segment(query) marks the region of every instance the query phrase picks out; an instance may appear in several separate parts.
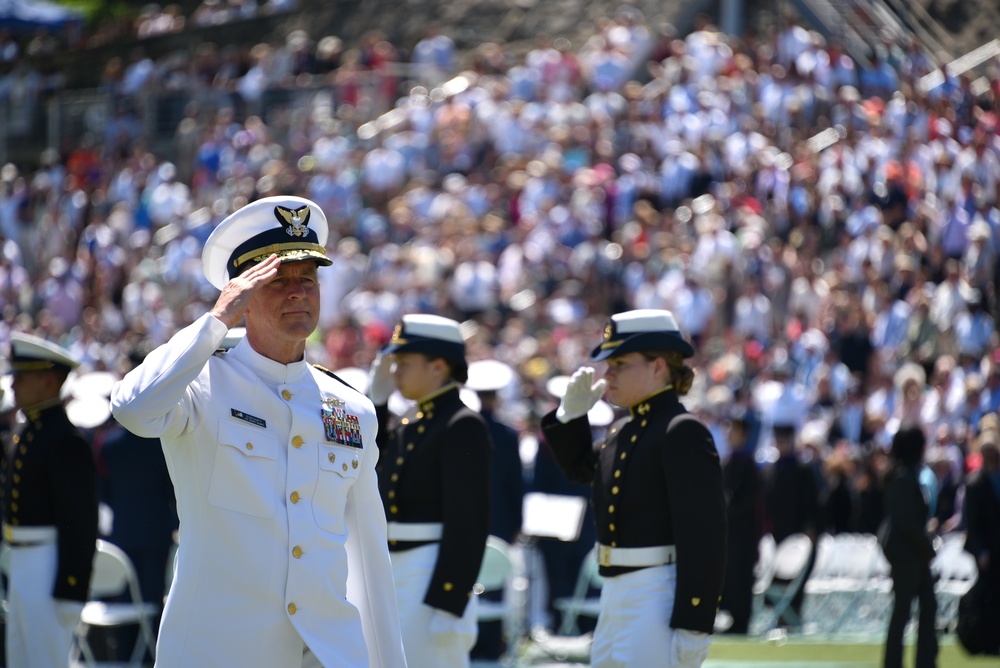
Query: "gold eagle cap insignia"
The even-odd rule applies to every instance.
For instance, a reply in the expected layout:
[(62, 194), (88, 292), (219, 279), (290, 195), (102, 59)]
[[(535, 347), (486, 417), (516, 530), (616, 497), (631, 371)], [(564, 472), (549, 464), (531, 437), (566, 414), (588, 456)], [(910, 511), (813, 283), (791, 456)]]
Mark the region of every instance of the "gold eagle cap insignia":
[(612, 323), (608, 323), (605, 328), (604, 333), (604, 338), (606, 341), (611, 339), (613, 335), (614, 331)]
[(309, 206), (305, 205), (297, 209), (290, 209), (279, 205), (275, 207), (275, 214), (277, 219), (285, 228), (288, 235), (298, 237), (302, 237), (307, 235), (309, 231), (307, 227), (311, 212)]

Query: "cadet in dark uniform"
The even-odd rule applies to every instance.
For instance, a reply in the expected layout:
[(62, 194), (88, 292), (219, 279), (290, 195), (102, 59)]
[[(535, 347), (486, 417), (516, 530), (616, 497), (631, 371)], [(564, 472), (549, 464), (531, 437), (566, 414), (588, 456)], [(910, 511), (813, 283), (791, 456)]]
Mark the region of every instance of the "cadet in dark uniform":
[[(778, 415), (772, 419), (774, 440), (779, 459), (762, 471), (763, 493), (765, 512), (765, 531), (770, 531), (777, 545), (793, 534), (803, 533), (808, 536), (812, 544), (805, 568), (806, 572), (788, 608), (776, 622), (780, 625), (796, 630), (802, 625), (802, 607), (804, 603), (804, 585), (814, 565), (819, 516), (819, 497), (817, 477), (809, 465), (801, 460), (795, 438), (796, 427), (792, 418), (777, 408)], [(776, 582), (787, 583), (788, 581), (775, 577)]]
[[(480, 360), (470, 363), (465, 388), (476, 392), (480, 402), (480, 413), (487, 425), (494, 448), (491, 469), (491, 506), (490, 534), (510, 544), (514, 544), (521, 530), (523, 518), (523, 498), (524, 494), (523, 471), (519, 451), (519, 439), (516, 431), (495, 416), (500, 406), (500, 392), (515, 383), (516, 375), (512, 368), (498, 360)], [(502, 620), (480, 622), (477, 642), (470, 655), (475, 659), (498, 659), (504, 652)], [(500, 601), (503, 596), (502, 590), (482, 593), (484, 599)]]
[(64, 348), (27, 334), (12, 333), (10, 367), (15, 403), (27, 420), (22, 432), (14, 436), (11, 450), (4, 459), (2, 478), (3, 496), (3, 539), (11, 548), (9, 572), (8, 611), (6, 619), (7, 666), (11, 668), (35, 667), (48, 668), (67, 665), (73, 633), (88, 593), (97, 536), (98, 519), (95, 464), (90, 446), (68, 419), (59, 392), (71, 370), (79, 365)]
[[(476, 641), (476, 607), (472, 592), (482, 562), (490, 520), (490, 467), (492, 446), (486, 424), (480, 415), (462, 404), (458, 386), (468, 378), (464, 342), (457, 322), (435, 315), (405, 315), (372, 367), (369, 395), (376, 406), (380, 455), (378, 466), (379, 486), (388, 521), (388, 536), (407, 663), (412, 666), (445, 667), (469, 665), (469, 652)], [(388, 397), (396, 386), (404, 398), (418, 402), (414, 420), (405, 417), (392, 429), (389, 424)]]
[[(542, 431), (569, 480), (593, 483), (593, 502), (599, 550), (600, 573), (604, 576), (598, 624), (594, 636), (590, 663), (597, 668), (647, 666), (698, 667), (707, 656), (723, 582), (726, 547), (726, 511), (719, 457), (709, 430), (677, 400), (689, 390), (694, 372), (683, 361), (695, 352), (681, 334), (672, 313), (662, 310), (637, 310), (614, 315), (606, 325), (603, 342), (591, 352), (591, 361), (609, 360), (605, 380), (593, 382), (594, 370), (585, 366), (574, 373), (557, 410), (543, 416)], [(631, 415), (612, 424), (605, 440), (593, 445), (586, 411), (597, 402), (607, 386), (610, 402), (628, 407)]]
[(744, 634), (748, 632), (753, 600), (754, 568), (759, 556), (758, 549), (763, 527), (763, 502), (761, 476), (754, 458), (753, 448), (749, 438), (747, 426), (755, 421), (752, 416), (748, 418), (745, 410), (741, 409), (731, 413), (729, 419), (730, 428), (728, 436), (731, 449), (730, 456), (723, 466), (723, 476), (727, 502), (727, 542), (726, 577), (721, 608), (732, 615), (732, 623), (726, 632), (736, 634)]

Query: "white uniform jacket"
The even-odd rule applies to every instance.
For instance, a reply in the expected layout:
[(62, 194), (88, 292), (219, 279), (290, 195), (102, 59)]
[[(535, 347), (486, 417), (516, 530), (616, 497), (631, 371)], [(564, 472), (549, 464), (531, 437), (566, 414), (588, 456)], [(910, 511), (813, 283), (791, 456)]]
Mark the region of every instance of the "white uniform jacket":
[(387, 543), (385, 519), (375, 477), (377, 420), (370, 400), (305, 362), (284, 365), (257, 354), (245, 339), (227, 353), (215, 353), (228, 328), (211, 315), (205, 315), (147, 356), (144, 362), (115, 386), (111, 400), (114, 418), (139, 436), (161, 438), (176, 496), (181, 528), (174, 581), (165, 606), (158, 645), (158, 668), (276, 667), (300, 665), (306, 645), (325, 667), (405, 667)]

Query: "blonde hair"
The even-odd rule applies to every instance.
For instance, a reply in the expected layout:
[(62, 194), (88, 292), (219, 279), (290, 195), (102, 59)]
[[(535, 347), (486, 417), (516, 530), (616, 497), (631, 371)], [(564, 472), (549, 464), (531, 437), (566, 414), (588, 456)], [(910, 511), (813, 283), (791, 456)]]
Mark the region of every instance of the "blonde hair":
[(675, 351), (647, 351), (642, 354), (647, 360), (651, 361), (658, 358), (663, 359), (666, 363), (671, 376), (671, 381), (678, 396), (684, 396), (689, 392), (692, 386), (694, 378), (694, 370), (685, 363), (682, 353)]

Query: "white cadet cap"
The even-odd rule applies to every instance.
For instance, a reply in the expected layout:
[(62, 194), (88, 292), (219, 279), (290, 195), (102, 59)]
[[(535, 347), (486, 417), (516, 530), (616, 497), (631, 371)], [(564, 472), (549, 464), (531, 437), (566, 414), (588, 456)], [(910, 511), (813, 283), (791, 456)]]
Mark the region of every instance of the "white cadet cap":
[(685, 357), (694, 356), (694, 350), (691, 344), (683, 338), (675, 318), (670, 311), (659, 309), (638, 309), (613, 315), (605, 326), (603, 342), (593, 349), (590, 355), (591, 361), (599, 361), (633, 352), (664, 351), (678, 351)]
[(78, 375), (67, 382), (69, 399), (66, 404), (66, 410), (67, 416), (71, 423), (80, 428), (87, 429), (93, 429), (107, 422), (111, 418), (110, 398), (114, 384), (120, 379), (115, 373), (107, 371), (93, 371)]
[(102, 425), (111, 417), (110, 399), (106, 397), (89, 396), (85, 397), (78, 397), (74, 396), (66, 404), (65, 408), (67, 417), (72, 424), (81, 429), (93, 429)]
[(598, 400), (592, 408), (588, 411), (587, 415), (590, 426), (595, 427), (604, 427), (610, 425), (614, 420), (614, 410), (610, 404), (603, 400)]
[(459, 388), (460, 399), (467, 407), (476, 412), (480, 411), (482, 407), (481, 401), (477, 393), (465, 387)]
[(60, 368), (69, 371), (76, 369), (80, 363), (68, 350), (39, 337), (14, 331), (10, 336), (10, 346), (9, 373), (50, 370)]
[(119, 380), (118, 374), (108, 371), (92, 371), (80, 374), (71, 380), (69, 390), (70, 396), (77, 398), (90, 398), (95, 397), (107, 399), (111, 396), (114, 384)]
[(443, 358), (450, 361), (465, 363), (465, 344), (458, 321), (440, 316), (428, 314), (409, 314), (403, 316), (395, 329), (391, 339), (381, 350), (382, 354), (395, 353), (419, 353)]
[(571, 376), (565, 375), (557, 375), (546, 381), (545, 388), (547, 392), (555, 398), (560, 399), (564, 396)]
[(510, 385), (515, 379), (516, 373), (510, 366), (497, 360), (478, 360), (469, 364), (468, 373), (468, 379), (463, 386), (467, 388), (479, 392), (497, 391)]
[(326, 217), (319, 205), (307, 199), (294, 196), (266, 197), (248, 204), (230, 215), (219, 224), (206, 241), (202, 256), (203, 270), (209, 282), (221, 290), (229, 280), (248, 268), (264, 260), (274, 252), (283, 261), (313, 260), (324, 267), (332, 263), (326, 254), (325, 247), (329, 231)]

